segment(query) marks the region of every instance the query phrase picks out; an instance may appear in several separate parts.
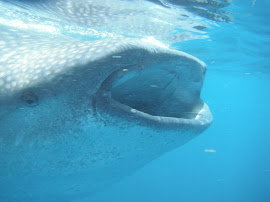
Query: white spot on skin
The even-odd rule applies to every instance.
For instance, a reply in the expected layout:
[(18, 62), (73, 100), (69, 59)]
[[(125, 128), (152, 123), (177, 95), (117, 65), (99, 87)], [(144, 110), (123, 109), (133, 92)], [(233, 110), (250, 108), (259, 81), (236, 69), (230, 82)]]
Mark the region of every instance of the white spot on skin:
[(118, 59), (122, 58), (122, 56), (112, 56), (112, 58)]
[(11, 85), (10, 84), (6, 84), (5, 87), (6, 89), (10, 90), (11, 89)]
[(0, 72), (0, 78), (2, 78), (6, 76), (6, 73), (4, 72)]
[(17, 85), (17, 84), (14, 80), (11, 84), (11, 85), (14, 89)]
[(7, 82), (10, 82), (12, 79), (11, 75), (10, 77), (9, 75), (6, 79)]

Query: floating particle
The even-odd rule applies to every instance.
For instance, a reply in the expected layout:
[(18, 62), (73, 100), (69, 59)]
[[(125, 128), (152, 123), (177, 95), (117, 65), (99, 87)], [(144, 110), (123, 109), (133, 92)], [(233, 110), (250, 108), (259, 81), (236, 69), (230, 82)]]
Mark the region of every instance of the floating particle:
[(203, 151), (211, 153), (215, 153), (217, 151), (213, 149), (206, 149)]
[(253, 0), (251, 7), (254, 7), (256, 2), (256, 0)]

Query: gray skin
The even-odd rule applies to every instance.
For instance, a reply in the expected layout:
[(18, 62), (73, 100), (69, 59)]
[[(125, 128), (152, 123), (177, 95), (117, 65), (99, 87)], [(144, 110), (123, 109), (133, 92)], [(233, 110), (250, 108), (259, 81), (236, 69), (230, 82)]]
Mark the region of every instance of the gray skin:
[(86, 196), (105, 186), (110, 184), (133, 172), (154, 159), (171, 150), (184, 144), (205, 130), (212, 123), (212, 115), (206, 104), (199, 98), (206, 70), (205, 64), (194, 57), (182, 52), (170, 49), (143, 39), (132, 39), (121, 37), (117, 37), (93, 41), (82, 41), (78, 39), (61, 35), (55, 35), (26, 29), (16, 29), (12, 27), (2, 25), (0, 29), (0, 177), (0, 198), (7, 200), (32, 200), (36, 201), (63, 200)]

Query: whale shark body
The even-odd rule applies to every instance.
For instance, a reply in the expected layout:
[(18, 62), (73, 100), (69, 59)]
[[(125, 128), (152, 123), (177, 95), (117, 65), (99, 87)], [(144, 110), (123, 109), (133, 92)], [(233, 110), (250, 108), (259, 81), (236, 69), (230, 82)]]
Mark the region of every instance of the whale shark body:
[[(103, 10), (97, 9), (100, 4), (94, 5), (95, 1), (48, 1), (44, 3), (16, 4), (0, 2), (4, 17), (0, 19), (0, 163), (0, 198), (7, 200), (69, 200), (87, 195), (130, 174), (152, 160), (169, 151), (184, 144), (205, 130), (212, 123), (212, 115), (207, 105), (199, 98), (206, 71), (206, 65), (193, 56), (167, 47), (152, 37), (133, 37), (115, 33), (105, 37), (99, 37), (107, 31), (102, 27), (94, 37), (72, 32), (82, 30), (81, 23), (99, 28), (110, 20), (107, 14), (112, 7), (103, 4)], [(150, 28), (140, 32), (142, 33), (154, 31)], [(44, 21), (45, 11), (50, 18)], [(69, 28), (64, 24), (72, 19)], [(90, 20), (88, 14), (94, 16)], [(99, 22), (101, 18), (106, 22)], [(132, 16), (136, 15), (135, 9)], [(19, 20), (18, 16), (24, 16)]]

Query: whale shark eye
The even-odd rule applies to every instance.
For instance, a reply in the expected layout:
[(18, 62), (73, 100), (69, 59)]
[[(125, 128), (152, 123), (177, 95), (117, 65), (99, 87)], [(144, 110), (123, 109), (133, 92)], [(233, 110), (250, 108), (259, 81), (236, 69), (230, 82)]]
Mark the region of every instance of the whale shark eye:
[(27, 106), (34, 107), (38, 105), (39, 104), (39, 100), (37, 95), (32, 92), (27, 91), (29, 92), (24, 92), (21, 97), (21, 99), (25, 102)]

